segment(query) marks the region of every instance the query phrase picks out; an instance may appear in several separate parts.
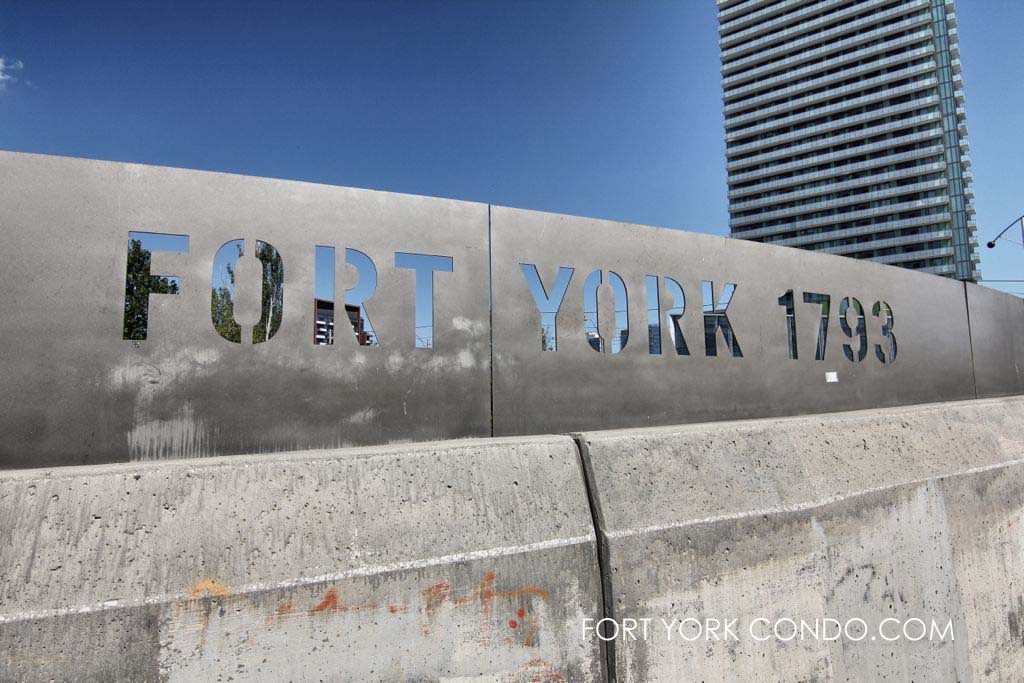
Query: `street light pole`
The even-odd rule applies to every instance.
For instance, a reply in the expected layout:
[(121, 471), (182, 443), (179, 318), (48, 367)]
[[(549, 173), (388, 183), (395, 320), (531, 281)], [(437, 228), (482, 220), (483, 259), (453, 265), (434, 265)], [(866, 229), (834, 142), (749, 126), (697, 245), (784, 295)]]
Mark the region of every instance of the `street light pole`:
[(1024, 216), (1021, 216), (1005, 228), (992, 240), (987, 243), (987, 248), (991, 249), (995, 247), (998, 240), (1002, 238), (1005, 233), (1011, 228), (1018, 224), (1021, 224), (1022, 234), (1022, 243), (1014, 243), (1024, 246)]

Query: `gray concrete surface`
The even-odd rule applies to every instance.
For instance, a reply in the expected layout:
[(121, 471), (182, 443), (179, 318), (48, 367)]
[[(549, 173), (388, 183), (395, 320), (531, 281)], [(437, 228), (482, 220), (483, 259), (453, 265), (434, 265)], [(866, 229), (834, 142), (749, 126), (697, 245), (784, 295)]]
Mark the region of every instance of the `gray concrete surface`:
[[(652, 637), (614, 641), (617, 681), (745, 680), (1018, 680), (1024, 677), (1024, 650), (1021, 646), (1024, 550), (1024, 398), (975, 401), (794, 418), (581, 434), (604, 552), (606, 603), (614, 619), (653, 619)], [(737, 619), (739, 637), (715, 639), (689, 621), (683, 633), (698, 640), (669, 639), (659, 619)], [(870, 637), (853, 621), (850, 636), (829, 641), (811, 634), (791, 640), (788, 619), (810, 623), (825, 618), (865, 621)], [(915, 617), (941, 627), (927, 639), (884, 642), (875, 630), (887, 636)], [(781, 622), (781, 638), (755, 639)], [(953, 638), (941, 637), (951, 622)]]
[[(1024, 675), (1024, 398), (1000, 398), (815, 416), (583, 433), (578, 448), (568, 436), (522, 437), (268, 455), (31, 470), (0, 473), (0, 680), (437, 680), (441, 681), (914, 680), (1015, 680)], [(828, 617), (846, 626), (861, 618), (867, 628), (836, 639), (819, 637), (755, 639), (787, 619), (811, 625)], [(605, 647), (586, 626), (601, 618), (651, 620), (647, 638), (620, 636)], [(670, 637), (660, 619), (736, 620), (734, 640), (723, 632), (691, 642), (693, 625)], [(886, 619), (937, 625), (926, 640), (870, 641)]]
[[(0, 495), (0, 680), (320, 680), (573, 681), (616, 680), (1015, 680), (1024, 678), (1024, 397), (899, 406), (1024, 392), (1024, 310), (1019, 300), (970, 285), (864, 262), (705, 236), (460, 202), (136, 165), (0, 153), (0, 216), (8, 259), (0, 274)], [(213, 254), (236, 237), (273, 243), (285, 261), (285, 313), (279, 334), (264, 344), (232, 344), (212, 330), (209, 299)], [(697, 641), (661, 637), (659, 618), (792, 619), (949, 620), (952, 640), (879, 642), (851, 639)], [(360, 347), (340, 323), (333, 348), (312, 345), (313, 247), (336, 247), (336, 302), (355, 279), (341, 257), (346, 246), (363, 250), (377, 263), (379, 284), (370, 313), (382, 347)], [(121, 338), (128, 231), (188, 233), (190, 254), (154, 254), (152, 272), (181, 276), (182, 294), (151, 297), (149, 339), (136, 343)], [(630, 340), (621, 354), (595, 353), (584, 338), (583, 280), (596, 269), (621, 275), (628, 291)], [(454, 271), (435, 278), (435, 349), (413, 349), (413, 273), (393, 268), (396, 251), (453, 256)], [(678, 279), (688, 297), (682, 325), (691, 356), (676, 356), (663, 325), (661, 356), (648, 353), (646, 275)], [(519, 268), (533, 262), (547, 285), (560, 265), (576, 269), (559, 316), (558, 352), (542, 352), (537, 309)], [(727, 311), (744, 356), (704, 354), (701, 280), (740, 285)], [(866, 358), (848, 361), (837, 308), (846, 295), (859, 298), (868, 317)], [(656, 620), (649, 638), (601, 643), (582, 626), (601, 617)], [(578, 448), (567, 436), (507, 437), (503, 435), (851, 410), (863, 411), (581, 434)], [(892, 305), (899, 352), (895, 364), (876, 360), (881, 321), (870, 313), (876, 299)], [(826, 357), (814, 360), (820, 306), (802, 302), (803, 292), (828, 293), (832, 302)], [(799, 359), (788, 358), (786, 311), (776, 299), (788, 289), (794, 291)], [(606, 286), (599, 293), (602, 335), (610, 339), (612, 298)], [(390, 446), (279, 453), (288, 449), (382, 443)], [(426, 442), (494, 433), (497, 439)]]
[(583, 617), (599, 617), (600, 589), (593, 528), (576, 448), (569, 437), (534, 437), (182, 461), (33, 470), (0, 474), (0, 680), (181, 680), (407, 680), (582, 681), (602, 677), (599, 644), (583, 637), (579, 624)]

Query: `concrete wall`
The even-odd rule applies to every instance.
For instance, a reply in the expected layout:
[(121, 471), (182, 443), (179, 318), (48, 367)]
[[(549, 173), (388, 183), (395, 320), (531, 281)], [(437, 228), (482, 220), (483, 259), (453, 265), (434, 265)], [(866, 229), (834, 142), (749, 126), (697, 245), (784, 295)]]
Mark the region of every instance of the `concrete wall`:
[[(1024, 398), (1001, 398), (806, 417), (585, 433), (576, 442), (565, 436), (519, 437), (271, 455), (19, 471), (0, 473), (0, 680), (444, 680), (448, 681), (907, 680), (1016, 680), (1024, 676)], [(741, 629), (757, 618), (861, 618), (874, 627), (884, 617), (952, 621), (953, 640), (755, 642)], [(739, 641), (668, 640), (660, 618), (738, 618)], [(653, 620), (649, 638), (602, 643), (582, 626), (602, 618)]]
[(603, 675), (599, 644), (583, 637), (577, 622), (600, 614), (600, 593), (594, 534), (576, 448), (568, 436), (450, 443), (168, 463), (26, 471), (0, 476), (0, 680), (352, 680), (596, 680)]
[[(1023, 398), (895, 407), (1024, 393), (1024, 306), (1019, 299), (976, 286), (855, 260), (708, 236), (463, 202), (182, 170), (0, 152), (0, 215), (7, 261), (0, 270), (0, 465), (0, 562), (0, 680), (280, 679), (561, 681), (614, 680), (1018, 679), (1024, 677)], [(284, 306), (279, 333), (258, 344), (244, 324), (241, 344), (227, 340), (211, 324), (214, 253), (233, 240), (271, 242), (284, 262)], [(862, 619), (873, 628), (884, 618), (952, 620), (954, 639), (936, 641), (779, 640), (687, 641), (664, 632), (660, 619), (751, 619)], [(362, 347), (339, 312), (334, 346), (313, 345), (314, 249), (335, 246), (336, 303), (357, 281), (343, 250), (356, 248), (377, 263), (375, 299), (365, 305), (381, 344)], [(150, 296), (147, 338), (124, 338), (128, 234), (135, 231), (188, 235), (188, 253), (151, 253), (151, 273), (179, 276), (179, 294)], [(453, 257), (453, 271), (435, 273), (433, 347), (417, 348), (421, 280), (395, 260), (400, 253)], [(572, 271), (556, 314), (557, 352), (542, 348), (541, 317), (523, 269), (534, 266), (549, 295), (559, 271)], [(649, 637), (601, 642), (583, 626), (602, 617), (653, 621)], [(867, 412), (641, 429), (648, 426), (856, 409)], [(725, 311), (738, 345), (703, 330)], [(511, 437), (610, 427), (633, 429), (566, 436)], [(391, 446), (283, 453), (291, 449), (375, 444)], [(604, 280), (587, 311), (588, 281), (596, 273)], [(672, 344), (670, 307), (688, 353)], [(608, 284), (614, 273), (625, 285), (619, 301)], [(838, 313), (856, 297), (865, 315)], [(247, 289), (239, 274), (237, 321)], [(591, 347), (596, 330), (607, 353)]]
[[(614, 667), (618, 681), (720, 680), (1016, 680), (1024, 676), (1024, 651), (1021, 647), (1024, 552), (1024, 399), (978, 401), (820, 416), (581, 435), (602, 545), (607, 610), (615, 619), (738, 619), (738, 640), (700, 638), (690, 642), (658, 625), (650, 638), (614, 641)], [(844, 623), (857, 617), (868, 623), (867, 639), (854, 623), (851, 638), (758, 641), (766, 618), (772, 625), (785, 618), (811, 623), (828, 616)], [(885, 618), (953, 621), (953, 639), (883, 642), (874, 630)], [(696, 638), (697, 627), (689, 623), (683, 634)], [(788, 623), (782, 624), (782, 638), (790, 636)]]

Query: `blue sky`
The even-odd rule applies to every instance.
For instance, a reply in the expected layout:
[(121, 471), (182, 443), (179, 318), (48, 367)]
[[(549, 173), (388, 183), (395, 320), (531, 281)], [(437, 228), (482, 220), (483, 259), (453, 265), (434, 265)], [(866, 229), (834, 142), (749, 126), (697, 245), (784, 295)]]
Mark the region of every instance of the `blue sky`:
[[(726, 182), (714, 0), (591, 2), (283, 2), (69, 3), (5, 0), (0, 6), (0, 148), (233, 172), (447, 197), (727, 234)], [(1024, 50), (1019, 49), (1024, 3), (1019, 0), (961, 0), (957, 3), (984, 277), (1024, 280), (1024, 248), (1004, 242), (994, 251), (983, 243), (1024, 211)], [(992, 285), (1024, 293), (1024, 284)]]

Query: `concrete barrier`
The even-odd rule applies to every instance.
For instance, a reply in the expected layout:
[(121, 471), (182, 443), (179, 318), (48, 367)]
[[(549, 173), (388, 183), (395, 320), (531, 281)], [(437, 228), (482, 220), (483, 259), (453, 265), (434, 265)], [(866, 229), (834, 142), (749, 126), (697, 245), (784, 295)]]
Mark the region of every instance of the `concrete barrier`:
[[(527, 437), (12, 472), (0, 475), (0, 680), (345, 680), (546, 681), (809, 680), (883, 678), (900, 680), (1015, 679), (1024, 675), (1024, 433), (1024, 398), (1004, 398), (817, 416), (579, 434), (577, 450), (569, 436)], [(602, 618), (648, 625), (603, 645), (592, 629)], [(824, 619), (847, 630), (833, 638)]]
[[(580, 434), (579, 439), (589, 477), (601, 548), (606, 611), (615, 621), (651, 619), (649, 636), (613, 640), (614, 675), (617, 681), (740, 680), (1020, 680), (1024, 668), (1024, 398), (986, 400), (805, 417)], [(826, 618), (834, 618), (850, 631), (834, 641), (809, 629)], [(736, 639), (720, 628), (708, 620), (735, 620)], [(690, 620), (671, 633), (661, 621)], [(928, 637), (918, 640), (918, 618), (929, 628)]]
[(20, 471), (0, 475), (0, 680), (409, 680), (579, 681), (603, 677), (599, 644), (582, 636), (580, 621), (600, 616), (600, 587), (593, 527), (577, 451), (567, 436), (434, 443), (319, 452)]

